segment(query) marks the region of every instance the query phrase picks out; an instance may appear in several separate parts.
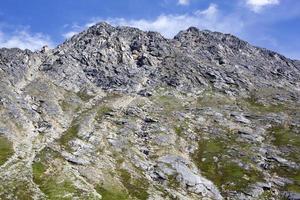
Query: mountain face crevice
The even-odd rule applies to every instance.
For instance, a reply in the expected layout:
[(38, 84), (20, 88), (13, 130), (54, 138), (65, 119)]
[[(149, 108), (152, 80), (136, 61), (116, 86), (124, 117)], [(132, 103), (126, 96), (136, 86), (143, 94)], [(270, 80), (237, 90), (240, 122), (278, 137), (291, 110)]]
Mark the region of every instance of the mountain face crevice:
[(0, 199), (172, 199), (298, 199), (300, 195), (300, 109), (300, 61), (292, 60), (272, 51), (256, 47), (232, 35), (191, 28), (180, 32), (172, 39), (167, 39), (155, 32), (146, 32), (130, 27), (114, 27), (106, 23), (99, 23), (76, 35), (54, 49), (45, 48), (35, 52), (17, 49), (0, 49), (0, 163)]

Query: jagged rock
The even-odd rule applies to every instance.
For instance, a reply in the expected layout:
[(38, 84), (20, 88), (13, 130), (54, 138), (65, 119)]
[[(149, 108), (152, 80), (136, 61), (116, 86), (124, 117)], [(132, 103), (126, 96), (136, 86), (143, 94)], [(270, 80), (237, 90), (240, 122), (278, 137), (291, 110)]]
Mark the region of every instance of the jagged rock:
[(220, 193), (217, 188), (213, 185), (213, 183), (206, 179), (198, 175), (196, 171), (195, 170), (191, 170), (187, 165), (189, 164), (188, 161), (178, 156), (174, 155), (167, 155), (158, 159), (158, 163), (163, 163), (158, 165), (158, 172), (156, 172), (161, 178), (165, 179), (169, 176), (175, 176), (177, 181), (183, 186), (188, 188), (188, 190), (193, 192), (202, 194), (205, 197), (209, 197), (215, 199), (223, 199)]
[(145, 32), (131, 27), (114, 27), (106, 23), (99, 23), (80, 33), (53, 49), (44, 48), (35, 52), (17, 49), (0, 49), (0, 199), (22, 199), (20, 195), (27, 194), (26, 199), (60, 199), (64, 198), (81, 199), (99, 199), (101, 195), (115, 195), (115, 199), (125, 198), (132, 199), (258, 199), (262, 198), (279, 199), (285, 194), (297, 199), (299, 169), (300, 99), (300, 63), (268, 50), (256, 47), (231, 35), (199, 29), (192, 27), (179, 33), (172, 39), (167, 39), (155, 32)]
[(286, 192), (285, 191), (284, 196), (289, 200), (300, 200), (300, 193)]
[(151, 118), (147, 117), (143, 120), (147, 123), (154, 123), (158, 122), (158, 120)]
[(251, 123), (251, 121), (242, 115), (236, 115), (235, 117), (237, 122), (239, 122), (247, 124)]
[(137, 93), (140, 95), (145, 97), (149, 97), (152, 96), (152, 93), (146, 90), (141, 90)]

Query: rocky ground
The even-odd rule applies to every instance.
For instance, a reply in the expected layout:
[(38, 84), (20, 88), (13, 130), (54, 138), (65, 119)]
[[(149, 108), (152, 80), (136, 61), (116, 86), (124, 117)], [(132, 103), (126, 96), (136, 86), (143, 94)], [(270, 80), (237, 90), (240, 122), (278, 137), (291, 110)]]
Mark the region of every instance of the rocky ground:
[(45, 48), (38, 52), (24, 51), (17, 49), (0, 49), (0, 192), (0, 199), (102, 199), (106, 200), (145, 199), (246, 199), (300, 199), (300, 62), (291, 60), (271, 51), (255, 47), (231, 35), (207, 31), (200, 31), (193, 27), (181, 32), (173, 39), (166, 39), (156, 32), (144, 32), (130, 27), (113, 27), (105, 23), (100, 23), (77, 35), (54, 49)]

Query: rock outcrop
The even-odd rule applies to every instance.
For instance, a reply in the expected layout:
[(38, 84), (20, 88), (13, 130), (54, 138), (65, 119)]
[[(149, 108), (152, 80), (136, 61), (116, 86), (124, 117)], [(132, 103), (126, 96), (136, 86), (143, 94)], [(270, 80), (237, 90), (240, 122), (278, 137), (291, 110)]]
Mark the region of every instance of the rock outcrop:
[(282, 198), (297, 199), (300, 189), (300, 63), (268, 50), (256, 47), (232, 35), (208, 31), (201, 31), (193, 27), (179, 33), (172, 39), (167, 39), (155, 32), (145, 32), (131, 27), (114, 27), (105, 23), (99, 23), (66, 41), (54, 49), (45, 48), (38, 52), (16, 49), (0, 49), (0, 199), (250, 199), (278, 199)]

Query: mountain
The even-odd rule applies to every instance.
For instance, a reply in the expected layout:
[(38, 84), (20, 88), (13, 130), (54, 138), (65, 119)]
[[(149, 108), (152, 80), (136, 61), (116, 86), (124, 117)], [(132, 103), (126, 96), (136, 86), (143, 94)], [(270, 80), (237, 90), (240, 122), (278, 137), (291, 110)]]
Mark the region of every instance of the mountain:
[(106, 200), (139, 199), (270, 199), (300, 199), (300, 62), (289, 59), (275, 52), (253, 46), (232, 35), (208, 31), (201, 31), (194, 27), (180, 32), (172, 39), (167, 39), (155, 32), (146, 32), (130, 27), (114, 27), (106, 23), (98, 23), (53, 49), (44, 48), (35, 52), (17, 49), (0, 49), (0, 150), (0, 199), (102, 199)]

